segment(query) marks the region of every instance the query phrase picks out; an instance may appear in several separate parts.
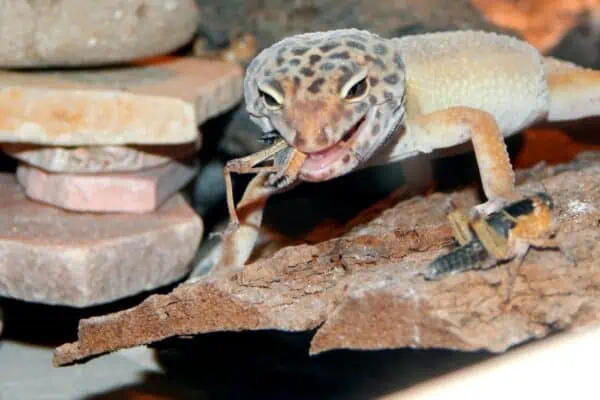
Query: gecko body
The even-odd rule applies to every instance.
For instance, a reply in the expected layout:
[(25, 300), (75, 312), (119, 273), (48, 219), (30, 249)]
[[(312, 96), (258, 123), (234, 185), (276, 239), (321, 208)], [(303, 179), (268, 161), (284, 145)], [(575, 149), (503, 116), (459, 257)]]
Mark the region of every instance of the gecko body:
[[(484, 192), (489, 201), (477, 207), (485, 214), (495, 211), (507, 202), (520, 197), (515, 188), (513, 171), (503, 139), (539, 121), (571, 120), (600, 114), (600, 72), (579, 67), (571, 63), (544, 57), (532, 46), (515, 38), (494, 33), (467, 31), (434, 33), (387, 39), (365, 31), (345, 29), (296, 35), (282, 40), (263, 51), (249, 64), (244, 82), (244, 92), (248, 114), (269, 137), (279, 135), (295, 151), (304, 155), (302, 164), (292, 176), (299, 181), (325, 181), (371, 165), (383, 164), (446, 150), (471, 142), (476, 156)], [(257, 238), (257, 227), (245, 230), (243, 226), (231, 234), (223, 250), (231, 264), (244, 265)], [(244, 197), (261, 200), (278, 192), (276, 187), (270, 185), (250, 184)], [(263, 209), (258, 206), (247, 218), (258, 221)], [(265, 176), (258, 176), (257, 180), (265, 182)]]

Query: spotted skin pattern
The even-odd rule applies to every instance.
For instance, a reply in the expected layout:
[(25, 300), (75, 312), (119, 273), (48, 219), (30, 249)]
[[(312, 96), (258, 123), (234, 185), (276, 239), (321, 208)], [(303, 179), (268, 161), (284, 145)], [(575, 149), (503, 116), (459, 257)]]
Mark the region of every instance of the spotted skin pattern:
[[(483, 189), (488, 201), (477, 208), (480, 213), (488, 215), (519, 196), (515, 187), (513, 171), (503, 139), (541, 120), (562, 121), (600, 115), (600, 72), (579, 67), (571, 63), (542, 56), (534, 47), (518, 39), (493, 33), (468, 31), (434, 33), (386, 39), (365, 31), (346, 29), (297, 35), (282, 40), (263, 51), (249, 64), (244, 82), (244, 95), (249, 116), (268, 135), (279, 134), (291, 147), (307, 156), (295, 177), (299, 181), (325, 181), (367, 166), (411, 159), (421, 154), (430, 156), (443, 155), (443, 150), (471, 142), (477, 161)], [(263, 210), (261, 205), (247, 213), (239, 228), (231, 230), (222, 252), (231, 265), (244, 266), (256, 241)], [(269, 179), (260, 173), (247, 189), (241, 202), (265, 205), (267, 198), (284, 188), (269, 186)], [(414, 171), (404, 171), (410, 176)]]

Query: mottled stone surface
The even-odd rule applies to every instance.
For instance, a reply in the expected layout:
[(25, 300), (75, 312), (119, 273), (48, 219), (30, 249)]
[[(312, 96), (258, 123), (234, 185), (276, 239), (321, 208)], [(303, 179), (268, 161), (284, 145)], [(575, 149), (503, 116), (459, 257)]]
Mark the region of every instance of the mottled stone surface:
[(189, 182), (197, 174), (197, 163), (188, 163), (173, 161), (167, 164), (150, 169), (134, 172), (106, 174), (82, 174), (50, 173), (40, 169), (22, 164), (17, 168), (17, 179), (24, 188), (26, 194), (30, 199), (62, 208), (68, 210), (83, 212), (114, 212), (145, 213), (154, 211), (170, 197)]
[(193, 0), (105, 0), (101, 1), (87, 0), (64, 0), (42, 1), (0, 0), (0, 35), (3, 39), (0, 43), (0, 67), (30, 67), (102, 65), (127, 61), (167, 53), (187, 43), (192, 37), (200, 20), (200, 13)]
[(72, 147), (50, 147), (19, 143), (5, 143), (0, 145), (3, 151), (11, 156), (32, 166), (51, 172), (78, 173), (95, 173), (136, 171), (166, 164), (171, 161), (185, 158), (198, 151), (201, 146), (201, 135), (196, 142), (166, 146), (104, 146)]
[(238, 103), (242, 95), (242, 70), (237, 64), (213, 61), (204, 61), (193, 58), (168, 58), (148, 64), (118, 68), (83, 71), (74, 70), (70, 71), (0, 72), (0, 108), (3, 112), (0, 118), (0, 141), (72, 146), (93, 145), (155, 144), (178, 144), (196, 141), (198, 136), (197, 126), (207, 119), (217, 115)]
[[(275, 329), (289, 331), (316, 330), (309, 349), (312, 354), (335, 349), (439, 348), (501, 352), (514, 345), (561, 330), (571, 330), (597, 323), (600, 317), (600, 276), (596, 263), (600, 256), (600, 153), (586, 155), (569, 164), (520, 172), (519, 181), (530, 180), (521, 190), (526, 192), (538, 191), (542, 185), (554, 199), (559, 230), (556, 237), (563, 251), (530, 251), (519, 270), (509, 263), (487, 270), (458, 274), (439, 281), (426, 281), (419, 274), (435, 257), (448, 251), (452, 232), (445, 219), (450, 197), (459, 208), (477, 203), (473, 190), (449, 195), (436, 194), (423, 198), (416, 198), (391, 206), (384, 202), (363, 213), (341, 231), (321, 231), (335, 237), (310, 245), (288, 246), (238, 270), (216, 270), (192, 283), (182, 284), (169, 294), (151, 296), (137, 307), (109, 315), (82, 320), (79, 327), (79, 341), (61, 346), (56, 352), (55, 363), (61, 365), (105, 352), (160, 340), (172, 336), (224, 331)], [(512, 273), (517, 273), (511, 296), (505, 300)]]
[(81, 307), (108, 302), (168, 284), (184, 276), (188, 271), (203, 230), (202, 222), (180, 195), (174, 196), (154, 213), (144, 215), (132, 214), (94, 214), (69, 212), (28, 200), (13, 175), (0, 174), (0, 295), (35, 302)]

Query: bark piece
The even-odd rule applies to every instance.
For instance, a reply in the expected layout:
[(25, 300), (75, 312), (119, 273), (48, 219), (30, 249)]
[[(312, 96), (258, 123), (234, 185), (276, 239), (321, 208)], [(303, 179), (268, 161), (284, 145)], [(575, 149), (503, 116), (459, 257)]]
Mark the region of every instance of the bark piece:
[(63, 71), (0, 72), (0, 141), (15, 143), (28, 143), (65, 146), (144, 144), (149, 145), (162, 145), (195, 142), (198, 136), (197, 125), (237, 104), (242, 96), (242, 68), (232, 63), (174, 57), (143, 64), (118, 68), (83, 71), (79, 70)]
[(194, 0), (134, 0), (130, 1), (112, 0), (97, 1), (85, 0), (26, 1), (16, 0), (1, 0), (0, 5), (0, 36), (4, 39), (0, 43), (0, 66), (5, 67), (55, 67), (112, 64), (167, 53), (184, 45), (193, 37), (200, 19), (200, 12)]
[(29, 198), (69, 210), (85, 212), (117, 212), (144, 213), (154, 211), (170, 197), (189, 182), (197, 173), (197, 164), (173, 161), (165, 165), (132, 173), (108, 174), (71, 174), (49, 173), (37, 168), (21, 164), (17, 170), (17, 178), (19, 182), (25, 189), (25, 193)]
[(167, 284), (181, 278), (187, 273), (201, 237), (203, 228), (202, 221), (187, 204), (181, 195), (175, 195), (154, 213), (142, 215), (134, 214), (94, 214), (69, 212), (28, 200), (13, 175), (1, 174), (0, 179), (0, 290), (0, 295), (35, 302), (83, 307), (108, 302)]
[[(171, 294), (151, 296), (137, 307), (110, 315), (82, 320), (79, 326), (79, 341), (58, 347), (55, 354), (55, 365), (62, 365), (113, 350), (153, 342), (172, 336), (231, 330), (276, 329), (294, 331), (317, 329), (310, 348), (312, 354), (334, 349), (379, 349), (403, 347), (501, 351), (530, 339), (543, 337), (556, 330), (569, 330), (598, 322), (600, 311), (600, 274), (596, 268), (600, 250), (600, 159), (600, 154), (584, 157), (567, 165), (535, 169), (519, 176), (520, 180), (529, 177), (532, 183), (520, 189), (529, 192), (542, 190), (542, 184), (554, 198), (559, 229), (557, 237), (564, 251), (531, 251), (518, 271), (510, 302), (504, 304), (511, 264), (501, 265), (486, 271), (472, 271), (434, 282), (425, 281), (419, 274), (432, 259), (448, 250), (452, 231), (445, 221), (450, 196), (439, 194), (408, 200), (384, 211), (375, 206), (370, 212), (370, 222), (363, 215), (355, 220), (362, 223), (337, 238), (310, 245), (291, 246), (247, 266), (240, 271), (217, 270), (193, 283), (180, 284)], [(476, 201), (472, 191), (452, 195), (459, 206), (473, 205)]]

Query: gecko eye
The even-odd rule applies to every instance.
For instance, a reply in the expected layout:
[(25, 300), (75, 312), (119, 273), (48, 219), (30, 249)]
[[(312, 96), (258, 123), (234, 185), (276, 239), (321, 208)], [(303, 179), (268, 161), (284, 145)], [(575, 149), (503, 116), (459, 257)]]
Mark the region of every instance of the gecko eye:
[(367, 79), (366, 73), (354, 77), (356, 78), (351, 80), (342, 88), (341, 96), (348, 102), (356, 102), (362, 100), (367, 93), (369, 87)]
[(259, 94), (263, 101), (266, 107), (272, 110), (276, 110), (281, 108), (282, 106), (282, 100), (276, 97), (272, 94), (265, 91), (266, 90), (259, 89)]

